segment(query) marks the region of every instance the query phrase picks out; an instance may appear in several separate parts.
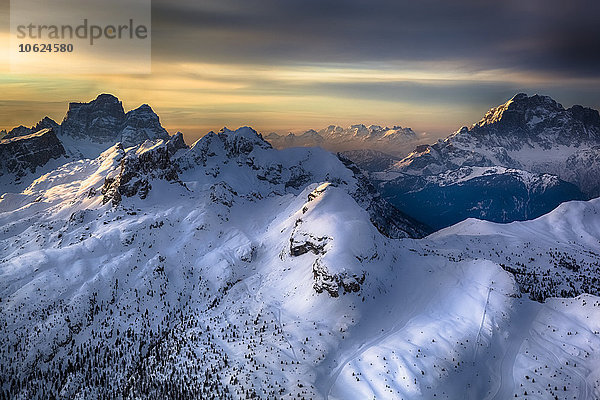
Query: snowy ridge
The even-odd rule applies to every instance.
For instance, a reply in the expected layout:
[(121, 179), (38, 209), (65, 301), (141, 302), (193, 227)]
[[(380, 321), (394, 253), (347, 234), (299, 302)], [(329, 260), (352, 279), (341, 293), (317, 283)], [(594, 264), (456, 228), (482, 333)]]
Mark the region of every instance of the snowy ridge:
[[(249, 127), (209, 134), (188, 148), (178, 136), (129, 148), (115, 144), (96, 159), (72, 162), (42, 177), (21, 194), (5, 194), (0, 200), (0, 333), (6, 344), (0, 348), (0, 389), (5, 397), (39, 398), (60, 397), (86, 398), (209, 397), (224, 398), (325, 398), (498, 399), (530, 397), (594, 399), (600, 397), (600, 298), (591, 295), (535, 302), (521, 295), (520, 288), (534, 294), (548, 288), (533, 279), (529, 288), (510, 268), (531, 272), (544, 267), (556, 282), (566, 267), (536, 256), (559, 249), (567, 261), (574, 256), (580, 266), (562, 285), (574, 285), (573, 297), (585, 291), (599, 295), (596, 250), (600, 239), (598, 201), (566, 203), (548, 217), (494, 228), (502, 245), (477, 245), (487, 234), (483, 227), (466, 234), (468, 224), (491, 227), (487, 222), (467, 222), (424, 239), (393, 239), (382, 235), (367, 208), (376, 197), (369, 198), (352, 164), (320, 149), (275, 150)], [(525, 232), (530, 243), (515, 253), (513, 239), (522, 243)], [(535, 258), (523, 267), (509, 262), (529, 256)]]
[[(462, 243), (459, 247), (470, 248), (468, 244), (462, 242), (477, 243), (476, 249), (488, 248), (488, 257), (506, 266), (509, 271), (516, 272), (517, 279), (533, 297), (543, 299), (550, 296), (565, 297), (587, 292), (599, 294), (600, 285), (596, 276), (600, 267), (600, 255), (597, 251), (600, 244), (600, 199), (594, 199), (589, 201), (563, 203), (551, 212), (534, 220), (507, 224), (497, 224), (492, 222), (470, 219), (435, 233), (429, 236), (432, 240), (454, 242), (451, 246), (455, 247), (457, 241)], [(462, 253), (462, 257), (471, 254), (470, 250)]]
[(429, 182), (435, 183), (441, 187), (451, 185), (460, 184), (476, 178), (500, 174), (508, 174), (523, 182), (529, 191), (538, 190), (543, 191), (549, 187), (555, 185), (559, 182), (559, 178), (553, 175), (547, 174), (537, 174), (526, 171), (510, 168), (496, 167), (464, 167), (454, 170), (447, 171), (435, 176), (426, 176), (425, 179)]

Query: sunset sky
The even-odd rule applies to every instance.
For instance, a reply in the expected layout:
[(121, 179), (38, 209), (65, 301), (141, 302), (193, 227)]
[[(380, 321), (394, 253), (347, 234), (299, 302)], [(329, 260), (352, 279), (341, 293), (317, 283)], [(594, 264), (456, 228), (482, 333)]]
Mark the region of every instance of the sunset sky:
[[(250, 125), (263, 132), (283, 132), (357, 123), (407, 126), (435, 137), (444, 136), (463, 125), (476, 122), (488, 108), (505, 101), (517, 92), (548, 94), (567, 107), (576, 103), (600, 109), (600, 4), (597, 0), (421, 1), (387, 0), (380, 1), (245, 0), (152, 0), (152, 73), (148, 75), (28, 75), (10, 73), (7, 56), (0, 59), (0, 129), (9, 129), (20, 124), (31, 125), (46, 115), (60, 122), (64, 116), (69, 101), (89, 101), (102, 92), (112, 93), (122, 100), (127, 110), (148, 102), (159, 115), (163, 124), (171, 133), (181, 130), (191, 142), (209, 130)], [(3, 48), (9, 47), (9, 1), (2, 0), (0, 41)]]

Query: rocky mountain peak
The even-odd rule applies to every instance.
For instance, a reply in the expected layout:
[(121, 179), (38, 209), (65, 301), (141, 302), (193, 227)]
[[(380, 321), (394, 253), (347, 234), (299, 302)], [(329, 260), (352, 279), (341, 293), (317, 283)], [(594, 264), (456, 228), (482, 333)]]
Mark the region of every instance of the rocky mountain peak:
[(223, 142), (227, 151), (231, 155), (248, 154), (256, 147), (268, 149), (272, 148), (271, 144), (264, 139), (262, 135), (252, 128), (247, 126), (243, 126), (235, 130), (231, 130), (226, 127), (222, 128), (217, 135)]
[(93, 100), (89, 102), (71, 102), (69, 105), (69, 112), (78, 110), (83, 109), (90, 111), (97, 111), (102, 110), (116, 114), (124, 114), (122, 103), (118, 98), (111, 94), (104, 93), (99, 95)]
[(88, 103), (70, 103), (68, 111), (62, 123), (62, 134), (66, 136), (70, 136), (74, 138), (88, 138), (94, 142), (117, 141), (121, 126), (125, 119), (125, 113), (121, 102), (115, 96), (108, 94), (101, 94), (95, 99)]
[(453, 135), (456, 141), (467, 143), (475, 140), (480, 145), (488, 146), (492, 145), (515, 149), (527, 143), (539, 145), (545, 148), (551, 148), (557, 146), (580, 146), (583, 142), (597, 145), (600, 138), (600, 118), (598, 111), (578, 105), (566, 109), (559, 103), (548, 96), (536, 95), (530, 96), (520, 93), (505, 103), (489, 110), (481, 121), (475, 124), (467, 131), (463, 129)]
[(7, 132), (3, 130), (1, 135), (0, 133), (0, 138), (5, 139), (9, 139), (29, 135), (44, 129), (52, 129), (56, 134), (60, 129), (60, 125), (50, 118), (46, 116), (35, 125), (31, 127), (27, 127), (23, 125), (20, 125)]
[(575, 119), (582, 122), (586, 128), (600, 127), (600, 115), (598, 110), (593, 109), (581, 106), (582, 105), (575, 105), (567, 110)]
[(36, 132), (43, 129), (52, 129), (56, 134), (60, 129), (60, 125), (55, 121), (47, 116), (46, 116), (41, 120), (32, 128), (33, 132)]
[(163, 128), (157, 115), (148, 104), (144, 104), (139, 107), (126, 113), (121, 132), (121, 141), (125, 147), (141, 143), (146, 140), (161, 139), (165, 140), (169, 138), (168, 132)]
[[(169, 136), (168, 132), (162, 127), (158, 116), (149, 105), (144, 104), (137, 108), (125, 113), (122, 103), (118, 98), (110, 94), (100, 94), (97, 98), (88, 103), (70, 103), (68, 112), (62, 123), (61, 130), (61, 137), (89, 141), (100, 144), (112, 144), (120, 141), (126, 148), (149, 140), (160, 139), (167, 140)], [(98, 153), (90, 155), (94, 157)]]
[(489, 110), (481, 121), (474, 125), (477, 127), (496, 126), (501, 129), (506, 128), (522, 128), (533, 125), (564, 112), (563, 106), (551, 98), (547, 96), (536, 95), (530, 96), (524, 93), (519, 93), (505, 103)]
[(32, 133), (32, 129), (27, 127), (23, 125), (20, 125), (16, 127), (7, 132), (2, 138), (5, 139), (9, 139), (21, 136), (27, 135)]

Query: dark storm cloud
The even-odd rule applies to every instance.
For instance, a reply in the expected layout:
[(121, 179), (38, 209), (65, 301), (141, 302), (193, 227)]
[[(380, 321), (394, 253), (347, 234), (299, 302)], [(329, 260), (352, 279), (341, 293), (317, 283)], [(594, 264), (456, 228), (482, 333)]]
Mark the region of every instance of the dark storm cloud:
[(465, 0), (443, 1), (421, 0), (417, 1), (393, 0), (362, 1), (356, 0), (333, 1), (329, 0), (262, 0), (252, 1), (230, 0), (177, 1), (153, 0), (153, 34), (154, 56), (162, 59), (269, 64), (375, 62), (398, 61), (461, 61), (475, 69), (503, 68), (584, 76), (598, 76), (600, 69), (600, 24), (596, 23), (600, 15), (600, 3), (596, 0), (531, 0), (487, 1)]

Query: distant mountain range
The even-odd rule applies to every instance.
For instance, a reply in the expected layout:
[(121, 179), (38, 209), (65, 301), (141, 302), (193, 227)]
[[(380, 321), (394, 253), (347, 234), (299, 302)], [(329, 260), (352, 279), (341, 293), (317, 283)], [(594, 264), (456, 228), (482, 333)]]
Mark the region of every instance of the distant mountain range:
[(121, 101), (113, 95), (107, 94), (101, 94), (95, 99), (87, 103), (71, 102), (61, 125), (48, 117), (45, 117), (32, 127), (18, 126), (7, 132), (0, 131), (0, 139), (7, 139), (25, 136), (43, 129), (51, 129), (65, 145), (66, 153), (71, 156), (94, 158), (107, 148), (117, 142), (121, 142), (126, 147), (139, 144), (149, 139), (165, 139), (169, 137), (168, 133), (160, 124), (159, 118), (147, 104), (125, 113)]
[(390, 127), (384, 127), (376, 125), (367, 126), (362, 124), (358, 124), (347, 127), (332, 125), (320, 130), (309, 130), (299, 134), (290, 133), (284, 136), (274, 133), (269, 134), (264, 137), (277, 148), (302, 147), (321, 147), (328, 150), (337, 152), (342, 151), (370, 149), (369, 150), (381, 151), (399, 156), (406, 156), (422, 139), (411, 129), (398, 126)]
[[(597, 111), (579, 106), (566, 109), (547, 96), (518, 94), (504, 104), (491, 109), (482, 120), (470, 127), (465, 127), (432, 145), (418, 144), (417, 135), (409, 128), (356, 125), (346, 128), (333, 125), (319, 131), (311, 130), (298, 135), (280, 136), (272, 133), (264, 137), (276, 147), (320, 147), (341, 150), (340, 157), (350, 160), (367, 173), (384, 197), (405, 213), (435, 229), (444, 228), (471, 216), (501, 223), (535, 218), (548, 212), (564, 201), (586, 199), (600, 195), (600, 118)], [(61, 125), (46, 116), (33, 127), (20, 126), (4, 133), (0, 143), (1, 160), (0, 189), (24, 188), (40, 175), (70, 160), (95, 157), (118, 141), (125, 148), (148, 140), (169, 139), (169, 134), (161, 125), (158, 117), (147, 104), (125, 113), (119, 99), (107, 93), (88, 103), (72, 103)], [(404, 158), (389, 153), (406, 154), (409, 147), (414, 150)]]

